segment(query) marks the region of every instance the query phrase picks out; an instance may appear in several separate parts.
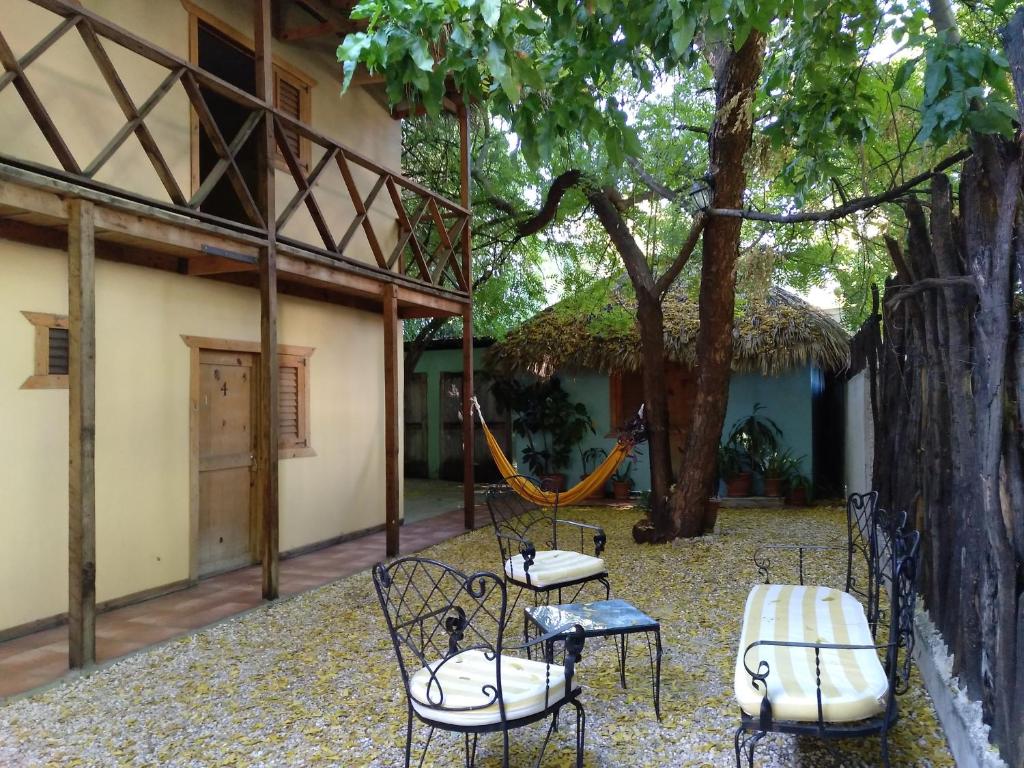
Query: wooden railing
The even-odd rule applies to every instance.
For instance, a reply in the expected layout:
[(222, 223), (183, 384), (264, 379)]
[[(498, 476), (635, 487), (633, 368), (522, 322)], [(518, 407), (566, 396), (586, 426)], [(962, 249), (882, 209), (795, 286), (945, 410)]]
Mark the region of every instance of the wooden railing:
[[(43, 166), (8, 154), (8, 148), (0, 144), (0, 163), (35, 170), (130, 200), (178, 212), (198, 220), (265, 237), (268, 230), (239, 162), (239, 153), (263, 121), (272, 121), (279, 150), (297, 191), (281, 209), (276, 221), (277, 240), (339, 260), (350, 260), (348, 249), (361, 231), (377, 269), (397, 273), (444, 290), (468, 292), (469, 281), (460, 255), (460, 244), (467, 231), (470, 213), (464, 208), (330, 138), (262, 100), (89, 11), (64, 0), (20, 0), (55, 13), (55, 27), (18, 58), (4, 35), (4, 19), (0, 16), (0, 89), (15, 88), (60, 166)], [(29, 66), (73, 30), (79, 34), (126, 121), (95, 156), (83, 165), (73, 153), (32, 82)], [(198, 123), (219, 159), (186, 196), (145, 120), (170, 93), (183, 90)], [(104, 184), (95, 178), (131, 136), (136, 137), (166, 193), (167, 202), (138, 191)], [(108, 41), (168, 70), (166, 76), (141, 104), (135, 103), (102, 41)], [(248, 114), (235, 136), (224, 136), (211, 110), (203, 90), (225, 97)], [(315, 184), (332, 164), (339, 170), (351, 210), (328, 210)], [(203, 204), (226, 178), (244, 216), (244, 221), (228, 220), (203, 211)], [(371, 218), (371, 209), (385, 191), (384, 200), (390, 202), (398, 232), (394, 246), (386, 250)], [(304, 205), (321, 240), (317, 242), (287, 236), (281, 232)], [(323, 152), (308, 171), (303, 168), (285, 136), (295, 132)], [(389, 216), (386, 202), (374, 211)], [(334, 237), (344, 220), (349, 222), (340, 237)], [(3, 16), (16, 13), (8, 7)]]

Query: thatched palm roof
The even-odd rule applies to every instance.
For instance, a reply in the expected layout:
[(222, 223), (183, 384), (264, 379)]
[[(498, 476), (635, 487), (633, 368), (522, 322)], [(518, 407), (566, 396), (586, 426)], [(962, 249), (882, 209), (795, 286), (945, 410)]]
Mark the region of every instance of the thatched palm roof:
[[(618, 301), (598, 311), (582, 312), (562, 302), (546, 309), (514, 330), (489, 350), (488, 361), (495, 369), (511, 373), (522, 372), (547, 373), (564, 369), (594, 369), (606, 372), (639, 370), (641, 363), (638, 332), (635, 323), (614, 324), (604, 321), (608, 312), (624, 311), (631, 315), (632, 299)], [(840, 370), (849, 363), (849, 336), (839, 324), (795, 295), (781, 288), (772, 287), (764, 299), (744, 301), (735, 322), (734, 370), (775, 375), (806, 364), (812, 364), (827, 370)], [(695, 364), (695, 345), (699, 322), (697, 301), (680, 289), (669, 294), (663, 302), (667, 357), (690, 367)]]

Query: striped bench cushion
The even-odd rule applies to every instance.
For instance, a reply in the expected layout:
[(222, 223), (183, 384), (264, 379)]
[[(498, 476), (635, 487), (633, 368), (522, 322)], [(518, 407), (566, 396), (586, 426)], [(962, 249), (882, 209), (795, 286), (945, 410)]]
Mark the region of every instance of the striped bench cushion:
[[(749, 674), (744, 667), (744, 654), (749, 644), (757, 640), (769, 640), (874, 645), (863, 607), (855, 598), (845, 592), (818, 586), (758, 585), (750, 591), (746, 604), (735, 672), (735, 692), (738, 703), (746, 714), (755, 717), (759, 715), (763, 692), (754, 688)], [(877, 651), (869, 650), (822, 650), (820, 655), (823, 720), (834, 723), (859, 721), (884, 712), (888, 681)], [(814, 723), (818, 720), (814, 649), (757, 646), (746, 655), (746, 666), (756, 671), (761, 659), (768, 663), (767, 689), (774, 719)]]
[[(603, 559), (571, 551), (551, 550), (543, 550), (536, 553), (535, 561), (530, 567), (528, 573), (531, 586), (543, 587), (566, 583), (605, 572), (606, 568)], [(526, 574), (523, 570), (523, 557), (520, 553), (505, 562), (505, 572), (512, 580), (527, 584)]]
[[(409, 679), (413, 708), (421, 715), (432, 720), (459, 726), (477, 726), (501, 722), (500, 710), (496, 702), (480, 709), (458, 711), (459, 708), (479, 706), (493, 700), (497, 665), (493, 657), (488, 659), (482, 650), (468, 650), (454, 657), (439, 667), (434, 683), (427, 668), (421, 668)], [(503, 655), (501, 659), (502, 690), (507, 720), (514, 720), (540, 712), (566, 697), (565, 667)], [(429, 669), (438, 667), (436, 661)], [(484, 686), (490, 686), (485, 693)]]

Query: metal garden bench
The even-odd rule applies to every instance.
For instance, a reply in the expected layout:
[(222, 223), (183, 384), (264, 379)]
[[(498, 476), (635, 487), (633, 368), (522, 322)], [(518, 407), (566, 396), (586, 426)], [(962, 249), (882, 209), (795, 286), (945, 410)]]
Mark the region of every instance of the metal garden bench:
[[(896, 696), (906, 691), (909, 683), (916, 588), (916, 563), (919, 533), (903, 531), (906, 515), (890, 516), (878, 509), (876, 495), (852, 496), (848, 504), (848, 534), (846, 590), (803, 585), (804, 553), (827, 548), (798, 545), (779, 547), (797, 550), (800, 566), (800, 585), (769, 584), (768, 561), (763, 555), (757, 565), (767, 583), (753, 587), (747, 598), (735, 671), (735, 690), (742, 718), (735, 735), (735, 758), (739, 768), (745, 751), (748, 765), (753, 767), (756, 744), (769, 732), (812, 735), (827, 739), (880, 735), (882, 763), (889, 767), (888, 732), (898, 718)], [(854, 568), (860, 555), (865, 558), (868, 574), (866, 584), (861, 585)], [(875, 642), (884, 618), (888, 620), (888, 642)], [(885, 616), (879, 609), (884, 585), (888, 592), (889, 610)]]

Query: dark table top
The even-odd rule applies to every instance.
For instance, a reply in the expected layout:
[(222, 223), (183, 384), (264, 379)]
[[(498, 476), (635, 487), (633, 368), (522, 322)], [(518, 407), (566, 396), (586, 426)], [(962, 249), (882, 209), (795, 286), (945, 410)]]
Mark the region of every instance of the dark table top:
[(596, 635), (651, 630), (659, 628), (659, 622), (644, 613), (628, 602), (620, 599), (593, 602), (529, 607), (525, 609), (530, 619), (544, 634), (568, 625), (580, 624), (587, 635)]

